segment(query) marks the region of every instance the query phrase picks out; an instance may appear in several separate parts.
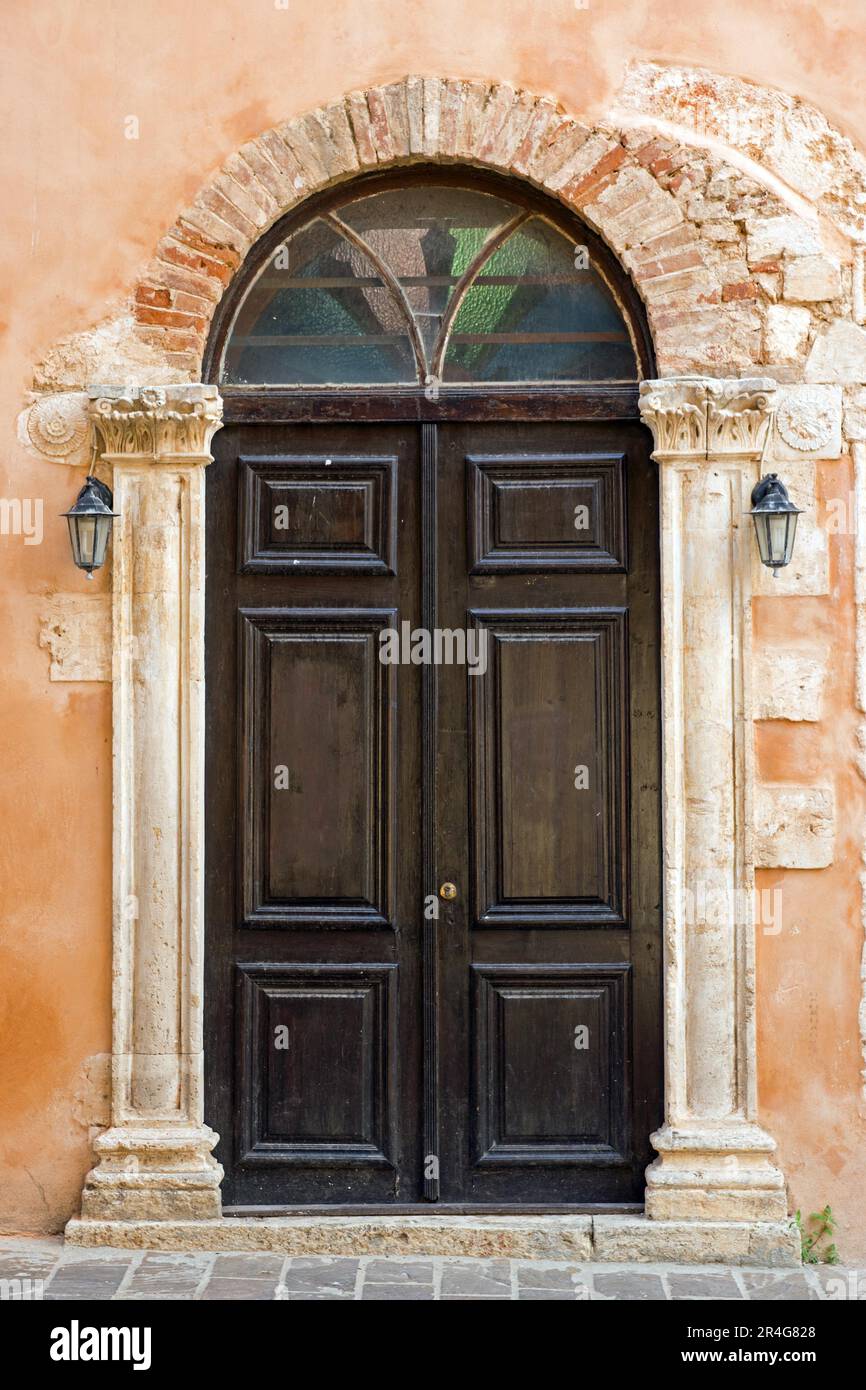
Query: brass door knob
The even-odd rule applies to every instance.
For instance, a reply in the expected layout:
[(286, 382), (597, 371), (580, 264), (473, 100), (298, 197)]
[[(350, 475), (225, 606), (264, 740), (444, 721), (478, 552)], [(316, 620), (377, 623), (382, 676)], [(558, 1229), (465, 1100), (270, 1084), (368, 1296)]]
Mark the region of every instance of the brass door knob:
[(451, 882), (445, 882), (440, 886), (439, 893), (440, 897), (445, 900), (452, 900), (456, 898), (458, 890), (455, 884)]

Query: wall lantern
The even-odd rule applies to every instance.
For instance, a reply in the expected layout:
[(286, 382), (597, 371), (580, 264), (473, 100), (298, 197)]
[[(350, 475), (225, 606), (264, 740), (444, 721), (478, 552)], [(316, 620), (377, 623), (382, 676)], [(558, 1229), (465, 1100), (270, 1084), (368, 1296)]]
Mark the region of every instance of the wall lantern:
[(774, 472), (762, 478), (756, 485), (751, 494), (752, 509), (749, 514), (753, 517), (760, 557), (763, 564), (772, 568), (775, 579), (779, 569), (788, 565), (791, 560), (798, 516), (802, 512), (790, 500), (785, 486)]
[(63, 514), (67, 518), (73, 557), (76, 566), (86, 571), (88, 581), (92, 578), (92, 572), (103, 564), (114, 517), (119, 514), (113, 513), (113, 495), (108, 486), (92, 475), (88, 474), (75, 502), (69, 511)]

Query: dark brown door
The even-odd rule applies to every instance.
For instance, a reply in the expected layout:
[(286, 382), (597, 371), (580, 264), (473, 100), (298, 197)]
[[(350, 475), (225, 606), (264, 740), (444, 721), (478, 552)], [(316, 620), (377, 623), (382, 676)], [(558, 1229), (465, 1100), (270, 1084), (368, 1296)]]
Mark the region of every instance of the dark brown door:
[(207, 1040), (208, 1120), (220, 1132), (228, 1205), (469, 1203), (492, 1206), (640, 1201), (650, 1133), (661, 1117), (660, 981), (658, 534), (656, 483), (641, 426), (623, 422), (431, 422), (420, 424), (238, 424), (221, 431), (209, 475), (207, 675), (208, 705)]

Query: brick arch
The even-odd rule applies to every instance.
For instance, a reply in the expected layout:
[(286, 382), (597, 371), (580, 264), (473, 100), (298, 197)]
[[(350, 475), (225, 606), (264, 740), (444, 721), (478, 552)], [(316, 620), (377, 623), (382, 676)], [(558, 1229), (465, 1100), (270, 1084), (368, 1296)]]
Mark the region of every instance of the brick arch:
[(136, 336), (176, 375), (199, 380), (204, 347), (213, 313), (235, 271), (257, 238), (290, 209), (314, 193), (363, 172), (424, 161), (467, 163), (520, 178), (553, 196), (584, 219), (623, 261), (644, 300), (662, 374), (691, 370), (734, 371), (753, 366), (759, 355), (760, 333), (755, 314), (766, 264), (726, 278), (707, 253), (719, 248), (697, 221), (686, 214), (679, 193), (702, 154), (649, 132), (587, 126), (550, 99), (494, 82), (409, 77), (397, 82), (360, 91), (264, 132), (234, 153), (160, 242), (155, 257), (135, 288), (133, 310)]

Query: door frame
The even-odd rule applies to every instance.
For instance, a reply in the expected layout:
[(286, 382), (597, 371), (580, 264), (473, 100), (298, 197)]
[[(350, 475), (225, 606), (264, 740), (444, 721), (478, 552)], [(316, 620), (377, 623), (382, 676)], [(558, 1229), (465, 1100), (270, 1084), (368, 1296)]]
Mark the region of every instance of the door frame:
[[(758, 1124), (755, 1041), (754, 924), (710, 912), (697, 925), (689, 919), (689, 891), (699, 882), (711, 907), (753, 890), (751, 633), (752, 552), (744, 518), (774, 414), (775, 382), (759, 378), (674, 377), (640, 382), (639, 413), (654, 435), (661, 501), (664, 903), (665, 1124), (651, 1138), (659, 1157), (648, 1167), (646, 1215), (651, 1221), (738, 1222), (752, 1232), (786, 1222), (785, 1180), (773, 1161), (774, 1141)], [(101, 467), (113, 480), (118, 523), (113, 552), (114, 938), (112, 1124), (94, 1143), (99, 1162), (85, 1180), (81, 1224), (118, 1222), (130, 1237), (129, 1222), (220, 1218), (220, 1169), (210, 1154), (217, 1139), (204, 1123), (202, 1087), (203, 759), (204, 472), (223, 411), (217, 388), (204, 383), (92, 391), (89, 414)], [(603, 412), (611, 403), (589, 389), (585, 408)], [(389, 393), (414, 411), (424, 392)]]

